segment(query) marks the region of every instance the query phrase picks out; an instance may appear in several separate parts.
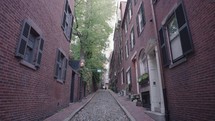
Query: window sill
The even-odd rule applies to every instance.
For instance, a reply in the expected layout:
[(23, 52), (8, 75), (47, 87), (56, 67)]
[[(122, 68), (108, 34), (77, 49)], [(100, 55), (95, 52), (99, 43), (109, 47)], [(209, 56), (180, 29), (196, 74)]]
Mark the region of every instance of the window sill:
[(36, 66), (24, 60), (21, 60), (20, 64), (21, 64), (31, 69), (36, 70), (38, 69), (35, 67)]
[(183, 58), (174, 63), (170, 65), (169, 66), (170, 70), (171, 69), (187, 61), (187, 59), (185, 58)]
[(57, 79), (57, 82), (63, 84), (64, 84), (64, 81), (59, 79)]

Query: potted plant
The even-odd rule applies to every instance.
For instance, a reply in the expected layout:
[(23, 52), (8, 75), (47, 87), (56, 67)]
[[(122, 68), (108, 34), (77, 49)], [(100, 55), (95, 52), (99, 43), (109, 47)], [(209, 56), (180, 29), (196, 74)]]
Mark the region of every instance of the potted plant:
[(149, 80), (149, 74), (147, 73), (145, 73), (141, 75), (138, 79), (138, 83), (141, 85), (145, 83)]

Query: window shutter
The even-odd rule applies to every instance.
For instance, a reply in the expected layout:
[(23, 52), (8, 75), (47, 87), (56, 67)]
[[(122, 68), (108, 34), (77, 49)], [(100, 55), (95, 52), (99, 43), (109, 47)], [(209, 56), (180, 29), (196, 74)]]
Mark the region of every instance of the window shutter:
[(73, 21), (74, 19), (72, 15), (71, 16), (72, 19), (71, 20), (70, 33), (69, 39), (70, 37), (69, 42), (71, 42), (73, 27)]
[(130, 52), (132, 49), (132, 45), (131, 34), (130, 37)]
[(187, 26), (183, 28), (179, 33), (180, 33), (180, 37), (182, 46), (183, 54), (186, 55), (191, 52), (192, 52), (193, 48), (192, 47), (191, 37), (189, 35), (188, 27)]
[(144, 8), (143, 3), (142, 2), (141, 7), (142, 19), (142, 23), (141, 21), (142, 27), (145, 25), (145, 21)]
[(63, 21), (62, 23), (63, 29), (65, 29), (66, 21), (66, 12), (64, 10)]
[(65, 82), (66, 78), (67, 66), (68, 61), (65, 57), (64, 67), (64, 71), (63, 69), (64, 75), (63, 81), (64, 80)]
[(41, 37), (39, 40), (39, 44), (38, 48), (37, 52), (38, 50), (37, 55), (36, 62), (35, 66), (38, 67), (39, 67), (41, 63), (42, 53), (43, 49), (44, 41)]
[(139, 24), (138, 15), (137, 13), (136, 19), (137, 31), (137, 32), (138, 37), (140, 33), (139, 28)]
[(180, 37), (181, 42), (182, 46), (183, 54), (186, 55), (191, 52), (192, 52), (193, 48), (192, 46), (192, 42), (189, 31), (188, 27), (188, 23), (186, 21), (185, 12), (184, 12), (182, 4), (180, 4), (177, 8), (175, 12), (176, 12), (176, 16), (178, 24)]
[(133, 42), (135, 46), (135, 34), (134, 29), (132, 29), (133, 35)]
[(16, 52), (16, 57), (24, 58), (26, 48), (29, 34), (30, 30), (30, 25), (26, 22), (24, 22), (20, 38), (18, 46)]
[(60, 53), (61, 54), (59, 50), (57, 48), (57, 55), (56, 59), (55, 72), (54, 78), (58, 78), (59, 68), (60, 64), (59, 66), (60, 57)]
[(72, 27), (72, 15), (68, 14), (67, 17), (68, 15), (68, 22), (69, 24), (67, 30), (68, 28), (67, 33), (68, 41), (70, 42), (71, 41), (71, 37)]
[(162, 57), (163, 65), (165, 66), (169, 65), (168, 53), (166, 48), (166, 44), (164, 36), (163, 28), (162, 27), (159, 31), (160, 43)]
[(176, 12), (176, 16), (179, 29), (180, 28), (186, 23), (186, 21), (183, 9), (182, 4), (180, 4), (177, 8), (175, 12)]
[(66, 22), (66, 18), (67, 14), (66, 14), (68, 10), (68, 0), (65, 0), (65, 7), (64, 5), (65, 9), (64, 7), (63, 21), (62, 24), (64, 30), (65, 28)]

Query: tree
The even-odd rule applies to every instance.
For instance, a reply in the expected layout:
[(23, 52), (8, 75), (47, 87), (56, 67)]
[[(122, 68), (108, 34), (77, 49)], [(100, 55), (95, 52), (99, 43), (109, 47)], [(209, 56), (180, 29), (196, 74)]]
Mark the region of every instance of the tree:
[(73, 55), (72, 55), (74, 59), (85, 59), (87, 69), (88, 68), (103, 68), (103, 65), (106, 60), (106, 58), (103, 52), (108, 46), (108, 44), (107, 40), (112, 31), (112, 29), (108, 23), (111, 20), (115, 10), (115, 1), (113, 0), (76, 0), (75, 9), (75, 24), (73, 27), (73, 35), (73, 40), (75, 40), (71, 46), (72, 51)]

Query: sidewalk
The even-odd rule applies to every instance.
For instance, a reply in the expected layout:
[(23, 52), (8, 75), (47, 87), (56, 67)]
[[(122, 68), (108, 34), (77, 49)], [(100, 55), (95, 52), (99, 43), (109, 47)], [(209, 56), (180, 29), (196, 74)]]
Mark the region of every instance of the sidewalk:
[(147, 111), (142, 107), (140, 107), (136, 106), (136, 103), (129, 100), (127, 96), (120, 96), (110, 90), (109, 92), (114, 96), (117, 101), (121, 104), (122, 108), (126, 109), (129, 114), (130, 112), (130, 115), (135, 119), (133, 120), (140, 121), (155, 121), (150, 117), (143, 111)]
[(83, 106), (90, 100), (91, 100), (91, 98), (96, 94), (94, 93), (93, 93), (89, 95), (88, 96), (83, 98), (80, 102), (70, 103), (69, 106), (61, 110), (55, 114), (51, 116), (44, 120), (45, 121), (63, 121), (69, 117), (72, 115), (70, 114), (73, 114)]

